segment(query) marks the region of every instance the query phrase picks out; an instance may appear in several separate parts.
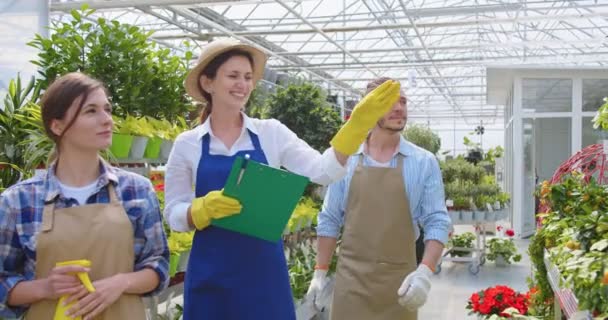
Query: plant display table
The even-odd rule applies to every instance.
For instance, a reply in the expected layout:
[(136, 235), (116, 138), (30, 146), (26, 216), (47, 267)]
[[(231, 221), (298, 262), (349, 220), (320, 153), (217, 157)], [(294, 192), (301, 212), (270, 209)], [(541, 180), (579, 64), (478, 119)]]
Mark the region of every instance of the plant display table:
[(589, 319), (589, 320), (593, 319), (589, 311), (578, 311), (578, 302), (576, 297), (571, 290), (561, 284), (563, 279), (560, 274), (557, 268), (549, 259), (549, 254), (545, 249), (544, 261), (547, 271), (547, 276), (550, 284), (555, 296), (555, 320), (561, 320), (563, 315), (567, 319), (578, 320)]

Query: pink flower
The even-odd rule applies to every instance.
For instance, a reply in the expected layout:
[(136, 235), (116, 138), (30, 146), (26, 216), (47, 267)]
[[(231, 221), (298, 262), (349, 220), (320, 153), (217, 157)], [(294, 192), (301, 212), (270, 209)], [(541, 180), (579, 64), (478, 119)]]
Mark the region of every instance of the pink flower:
[(502, 231), (503, 227), (500, 225), (499, 225), (496, 227), (497, 231), (500, 231), (498, 232)]

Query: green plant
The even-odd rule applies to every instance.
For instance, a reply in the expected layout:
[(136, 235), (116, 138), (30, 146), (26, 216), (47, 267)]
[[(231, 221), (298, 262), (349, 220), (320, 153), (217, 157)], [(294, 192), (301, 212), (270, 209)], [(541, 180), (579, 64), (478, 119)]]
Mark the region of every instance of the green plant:
[(303, 197), (296, 207), (287, 225), (287, 229), (291, 232), (297, 232), (303, 228), (313, 226), (311, 225), (316, 225), (317, 217), (320, 208), (319, 204), (314, 202), (311, 197)]
[(294, 132), (316, 150), (323, 151), (329, 147), (329, 142), (333, 136), (338, 130), (342, 123), (339, 113), (326, 102), (325, 95), (321, 88), (311, 83), (305, 83), (300, 85), (292, 84), (284, 88), (280, 88), (273, 94), (269, 96), (267, 101), (268, 109), (268, 116), (279, 120)]
[(536, 192), (543, 204), (549, 207), (549, 211), (539, 214), (542, 224), (542, 229), (538, 230), (530, 246), (529, 252), (534, 265), (535, 282), (544, 287), (546, 280), (546, 272), (543, 259), (547, 251), (549, 261), (556, 266), (564, 281), (562, 285), (570, 288), (578, 299), (579, 309), (586, 309), (605, 317), (608, 313), (608, 278), (606, 274), (606, 267), (608, 263), (608, 205), (606, 201), (608, 195), (608, 191), (603, 185), (599, 185), (593, 177), (585, 177), (582, 173), (572, 172), (562, 178), (560, 182), (553, 184), (544, 181)]
[(16, 116), (26, 134), (25, 138), (19, 142), (19, 146), (23, 148), (24, 158), (25, 159), (23, 168), (27, 171), (32, 171), (38, 167), (46, 165), (53, 150), (55, 145), (55, 143), (46, 135), (42, 120), (41, 109), (37, 104), (30, 103), (24, 107), (21, 113)]
[(19, 181), (20, 177), (25, 174), (22, 169), (17, 166), (13, 164), (4, 162), (0, 162), (0, 194), (9, 187)]
[(269, 110), (266, 104), (266, 92), (260, 87), (264, 84), (259, 84), (251, 93), (247, 103), (245, 107), (245, 111), (248, 115), (248, 116), (261, 119), (265, 119), (269, 118)]
[(428, 151), (434, 154), (438, 152), (441, 147), (441, 140), (438, 134), (434, 132), (428, 127), (423, 125), (417, 124), (412, 124), (407, 126), (403, 133), (403, 135), (407, 140)]
[(114, 133), (124, 134), (128, 135), (148, 137), (151, 138), (156, 136), (156, 129), (152, 123), (148, 119), (148, 117), (143, 117), (137, 118), (128, 114), (125, 118), (121, 118), (113, 115), (114, 127)]
[(603, 130), (608, 130), (608, 98), (603, 98), (604, 104), (600, 106), (596, 114), (592, 120), (594, 129), (598, 129), (599, 128)]
[(183, 57), (171, 56), (169, 49), (157, 48), (157, 44), (149, 40), (152, 32), (146, 32), (135, 26), (101, 18), (93, 22), (89, 21), (94, 10), (88, 9), (85, 4), (81, 10), (71, 10), (72, 21), (55, 23), (50, 28), (51, 34), (48, 39), (37, 33), (29, 45), (39, 50), (38, 57), (33, 63), (40, 67), (41, 83), (42, 88), (46, 88), (55, 78), (68, 72), (81, 71), (101, 80), (107, 85), (112, 101), (114, 114), (124, 117), (128, 114), (136, 116), (148, 115), (157, 118), (162, 118), (172, 121), (179, 115), (185, 115), (192, 107), (185, 95), (183, 82), (187, 69), (187, 63), (192, 57), (192, 53), (187, 49)]
[(27, 163), (26, 148), (21, 142), (27, 138), (28, 134), (28, 129), (32, 129), (33, 127), (19, 118), (26, 112), (25, 109), (38, 100), (40, 93), (40, 86), (36, 84), (35, 78), (31, 77), (28, 83), (24, 87), (20, 76), (19, 75), (14, 79), (10, 80), (7, 93), (4, 98), (3, 103), (3, 108), (0, 108), (0, 162), (4, 162), (0, 176), (0, 189), (5, 188), (15, 183), (22, 177), (32, 174), (27, 168)]
[(523, 256), (517, 253), (517, 249), (512, 239), (508, 238), (493, 238), (488, 241), (488, 250), (487, 259), (491, 261), (495, 261), (498, 256), (502, 256), (505, 261), (510, 264), (512, 262), (519, 262)]
[(471, 232), (463, 232), (465, 233), (452, 235), (448, 242), (448, 248), (452, 248), (451, 253), (452, 256), (464, 256), (469, 255), (472, 251), (462, 251), (455, 248), (473, 248), (473, 242), (476, 238), (475, 234)]

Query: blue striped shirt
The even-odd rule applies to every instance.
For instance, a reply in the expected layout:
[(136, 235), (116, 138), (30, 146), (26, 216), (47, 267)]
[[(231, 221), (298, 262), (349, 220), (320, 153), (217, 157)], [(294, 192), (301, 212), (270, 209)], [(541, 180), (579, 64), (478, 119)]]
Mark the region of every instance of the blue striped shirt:
[[(405, 184), (414, 226), (421, 225), (424, 230), (424, 240), (436, 240), (445, 244), (448, 239), (448, 234), (451, 223), (445, 204), (444, 190), (440, 168), (434, 155), (427, 151), (407, 141), (402, 137), (399, 145), (398, 152), (404, 155), (403, 167), (403, 177)], [(341, 180), (330, 185), (326, 194), (323, 205), (318, 217), (317, 235), (320, 236), (337, 238), (344, 223), (345, 211), (348, 200), (349, 188), (353, 173), (358, 163), (359, 157), (363, 156), (363, 166), (373, 166), (373, 160), (363, 153), (363, 147), (360, 147), (359, 151), (349, 159), (347, 166), (347, 175)], [(390, 160), (390, 166), (394, 168), (397, 163), (397, 154)], [(419, 238), (419, 229), (415, 228), (416, 238)]]
[[(36, 245), (36, 238), (41, 226), (44, 201), (56, 198), (55, 207), (59, 209), (79, 205), (75, 199), (63, 197), (58, 180), (54, 174), (54, 165), (49, 170), (25, 181), (16, 184), (5, 190), (0, 197), (0, 317), (15, 318), (20, 316), (26, 311), (26, 307), (12, 307), (7, 305), (8, 294), (19, 281), (35, 279)], [(157, 294), (168, 286), (168, 271), (169, 251), (162, 223), (158, 199), (150, 181), (142, 176), (112, 167), (101, 161), (102, 165), (95, 193), (88, 198), (87, 203), (109, 203), (108, 184), (113, 183), (117, 192), (118, 200), (121, 201), (133, 226), (134, 235), (135, 271), (150, 268), (156, 271), (160, 280), (159, 286), (148, 295)]]

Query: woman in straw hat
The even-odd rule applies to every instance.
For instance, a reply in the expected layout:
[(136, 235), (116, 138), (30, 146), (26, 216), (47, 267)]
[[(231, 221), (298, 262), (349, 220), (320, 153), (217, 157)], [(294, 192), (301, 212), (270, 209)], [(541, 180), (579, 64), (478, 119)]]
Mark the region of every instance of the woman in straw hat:
[(354, 153), (365, 139), (368, 132), (399, 98), (399, 83), (388, 81), (366, 96), (355, 108), (349, 120), (332, 139), (330, 148), (322, 154), (312, 148), (283, 124), (273, 119), (263, 120), (250, 118), (242, 112), (257, 81), (262, 78), (267, 57), (261, 50), (233, 39), (213, 41), (203, 48), (197, 64), (189, 73), (185, 82), (186, 90), (190, 96), (206, 105), (201, 117), (201, 124), (194, 129), (183, 133), (177, 138), (167, 164), (166, 175), (166, 217), (172, 229), (183, 232), (196, 229), (185, 282), (184, 320), (205, 319), (237, 320), (248, 319), (283, 320), (296, 319), (282, 242), (273, 243), (210, 225), (211, 220), (237, 214), (242, 209), (238, 200), (223, 195), (222, 191), (235, 157), (248, 154), (252, 160), (275, 167), (282, 167), (309, 178), (314, 182), (325, 185), (344, 177), (347, 157)]

